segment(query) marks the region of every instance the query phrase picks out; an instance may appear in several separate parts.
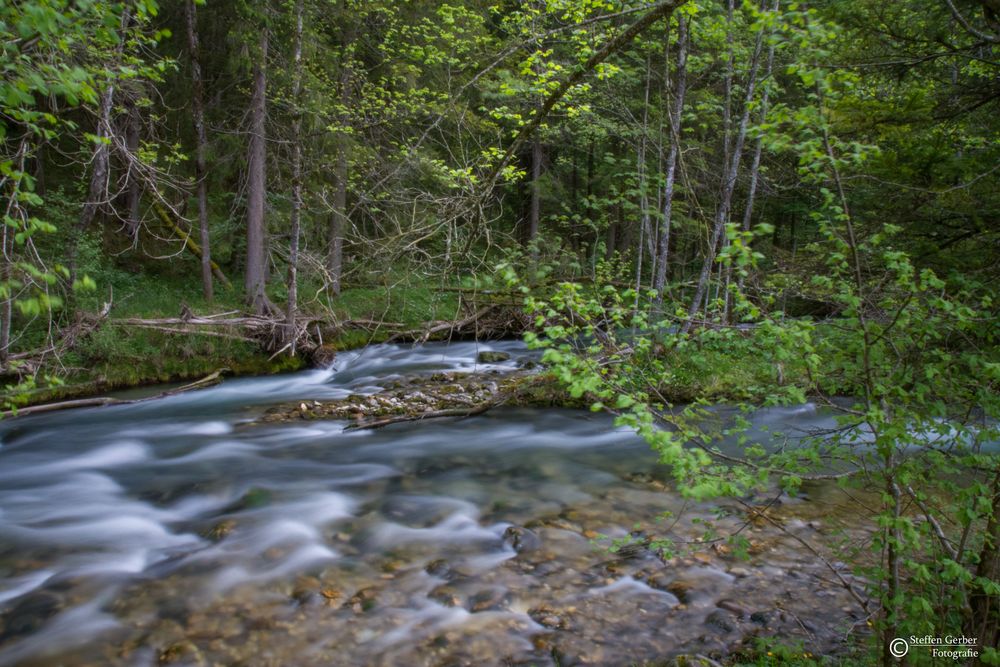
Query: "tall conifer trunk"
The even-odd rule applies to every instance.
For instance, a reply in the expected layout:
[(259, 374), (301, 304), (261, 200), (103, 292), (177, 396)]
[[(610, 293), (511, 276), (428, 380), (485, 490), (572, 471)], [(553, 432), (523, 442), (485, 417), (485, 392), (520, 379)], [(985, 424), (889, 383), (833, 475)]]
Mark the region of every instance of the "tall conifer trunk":
[(252, 73), (251, 121), (248, 155), (247, 238), (247, 254), (245, 284), (247, 302), (256, 314), (264, 314), (270, 310), (265, 291), (266, 279), (265, 215), (266, 175), (266, 92), (267, 88), (266, 63), (268, 48), (268, 30), (262, 30), (259, 39), (259, 46)]
[(185, 7), (186, 30), (192, 73), (192, 115), (196, 137), (195, 169), (200, 243), (202, 252), (201, 261), (201, 269), (203, 292), (206, 301), (212, 301), (214, 296), (212, 273), (208, 219), (206, 154), (207, 142), (204, 114), (204, 85), (200, 59), (200, 48), (197, 28), (195, 0), (186, 0)]
[(293, 108), (292, 135), (292, 196), (291, 223), (288, 277), (288, 298), (286, 316), (286, 339), (291, 354), (295, 355), (297, 334), (296, 318), (297, 310), (297, 280), (301, 218), (303, 203), (302, 153), (301, 136), (302, 114), (301, 104), (302, 66), (303, 0), (296, 0), (295, 9), (295, 35), (294, 39), (292, 100)]

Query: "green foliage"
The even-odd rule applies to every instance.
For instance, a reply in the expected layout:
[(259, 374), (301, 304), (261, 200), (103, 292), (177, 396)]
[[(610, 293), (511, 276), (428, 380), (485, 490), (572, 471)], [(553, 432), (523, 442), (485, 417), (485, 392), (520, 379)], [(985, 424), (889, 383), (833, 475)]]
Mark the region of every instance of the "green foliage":
[[(678, 382), (675, 368), (669, 363), (671, 358), (686, 358), (687, 372), (696, 377), (712, 377), (724, 373), (722, 363), (730, 351), (739, 354), (743, 332), (735, 328), (725, 328), (694, 338), (678, 333), (671, 320), (650, 321), (650, 312), (636, 308), (635, 292), (599, 282), (589, 289), (575, 283), (560, 283), (543, 296), (529, 294), (525, 303), (541, 333), (527, 333), (528, 346), (544, 349), (543, 360), (572, 397), (589, 396), (595, 410), (606, 409), (617, 415), (616, 423), (634, 429), (657, 452), (662, 462), (670, 466), (680, 492), (699, 501), (722, 495), (742, 495), (768, 485), (768, 471), (757, 465), (730, 466), (711, 443), (723, 435), (707, 427), (704, 396), (685, 406), (676, 406), (668, 399)], [(752, 340), (758, 356), (768, 361), (785, 353), (792, 339), (808, 342), (808, 328), (794, 326), (765, 328)], [(774, 404), (802, 398), (802, 391), (792, 386), (779, 387), (775, 381), (766, 383), (767, 401)], [(502, 268), (512, 286), (519, 286), (518, 278), (508, 265)], [(745, 390), (762, 394), (764, 387), (750, 386)]]

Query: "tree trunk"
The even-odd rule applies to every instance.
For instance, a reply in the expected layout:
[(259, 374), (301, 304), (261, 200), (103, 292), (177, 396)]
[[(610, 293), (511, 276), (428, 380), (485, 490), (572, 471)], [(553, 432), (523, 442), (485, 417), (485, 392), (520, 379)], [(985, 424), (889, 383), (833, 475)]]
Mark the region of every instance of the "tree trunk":
[[(986, 592), (978, 583), (972, 582), (973, 591), (969, 599), (970, 607), (965, 626), (965, 635), (978, 638), (980, 650), (986, 647), (1000, 648), (1000, 596)], [(1000, 468), (992, 481), (992, 512), (988, 520), (984, 535), (984, 541), (979, 556), (979, 561), (976, 571), (976, 576), (988, 581), (1000, 581)]]
[[(77, 247), (77, 237), (92, 221), (100, 207), (107, 202), (108, 196), (109, 166), (109, 141), (112, 134), (111, 118), (115, 93), (115, 81), (110, 79), (100, 97), (98, 120), (95, 134), (98, 139), (92, 159), (93, 166), (88, 191), (88, 197), (83, 207), (77, 226), (78, 234), (74, 235), (70, 250), (71, 256), (70, 262), (71, 284), (75, 277), (75, 259)], [(119, 60), (124, 48), (127, 31), (131, 22), (131, 12), (127, 5), (122, 12), (120, 23), (121, 33), (114, 52)]]
[(635, 284), (636, 293), (634, 309), (637, 313), (643, 266), (644, 243), (649, 240), (650, 218), (646, 176), (646, 166), (649, 123), (648, 122), (648, 113), (651, 78), (651, 61), (648, 56), (646, 62), (644, 97), (640, 142), (637, 154), (637, 168), (640, 196), (639, 200), (640, 214), (640, 225), (636, 249), (636, 261)]
[(111, 117), (113, 106), (115, 87), (115, 83), (109, 82), (102, 93), (100, 100), (98, 120), (95, 134), (98, 140), (95, 146), (92, 161), (92, 168), (87, 200), (84, 205), (76, 227), (81, 231), (90, 225), (102, 205), (106, 203), (108, 196), (109, 162), (109, 146), (107, 142), (111, 135)]
[[(327, 259), (327, 267), (330, 277), (330, 290), (335, 295), (340, 295), (342, 288), (343, 260), (343, 243), (348, 223), (347, 214), (347, 189), (349, 176), (348, 143), (346, 134), (343, 130), (350, 120), (348, 112), (351, 100), (351, 74), (349, 49), (354, 37), (353, 27), (344, 32), (339, 76), (340, 100), (343, 111), (339, 118), (342, 128), (336, 139), (336, 155), (334, 169), (335, 186), (333, 208), (330, 219), (329, 240)], [(341, 4), (342, 13), (347, 11), (346, 4)]]
[(11, 278), (11, 267), (14, 261), (12, 239), (14, 231), (10, 225), (4, 225), (0, 235), (0, 284), (8, 290), (8, 294), (0, 303), (0, 369), (6, 370), (8, 360), (10, 352), (10, 341), (13, 295), (13, 290), (10, 284)]
[[(734, 0), (726, 0), (726, 33), (727, 57), (724, 80), (723, 129), (723, 164), (728, 165), (730, 161), (733, 140), (732, 125), (732, 93), (735, 63), (733, 24), (735, 4)], [(721, 185), (725, 188), (725, 180)]]
[(34, 168), (35, 188), (35, 193), (40, 197), (44, 199), (46, 195), (45, 160), (47, 142), (42, 138), (39, 142), (35, 151)]
[(595, 143), (592, 138), (588, 143), (587, 164), (586, 199), (586, 219), (589, 223), (593, 232), (593, 240), (590, 259), (591, 269), (591, 277), (596, 279), (596, 268), (600, 236), (593, 217), (593, 192), (595, 165)]
[(610, 260), (613, 256), (616, 249), (617, 229), (617, 218), (620, 218), (619, 212), (621, 207), (620, 203), (615, 205), (615, 211), (616, 219), (610, 220), (606, 229), (605, 242), (605, 260)]
[[(760, 165), (762, 156), (763, 136), (756, 140), (751, 166), (746, 208), (745, 209), (742, 224), (742, 231), (745, 233), (750, 231), (760, 171)], [(759, 123), (763, 124), (766, 120), (769, 106), (769, 87), (765, 84), (761, 99)], [(775, 51), (775, 47), (772, 43), (769, 47), (764, 74), (761, 81), (765, 81), (771, 77)], [(738, 282), (738, 289), (742, 292), (746, 276), (740, 275)]]
[(256, 314), (265, 314), (270, 310), (265, 291), (266, 275), (265, 228), (266, 158), (266, 62), (268, 46), (268, 35), (266, 30), (262, 30), (259, 39), (259, 49), (255, 59), (252, 73), (253, 85), (251, 101), (251, 123), (248, 153), (247, 248), (245, 285), (247, 302)]
[(528, 241), (532, 263), (536, 262), (538, 258), (538, 252), (536, 241), (539, 232), (540, 216), (540, 181), (543, 152), (541, 143), (537, 135), (533, 138), (531, 160), (531, 181)]
[[(759, 175), (763, 141), (763, 137), (758, 137), (755, 146), (750, 172), (747, 201), (741, 226), (741, 230), (745, 233), (750, 231), (754, 204)], [(724, 321), (729, 322), (731, 316), (732, 300), (731, 288), (733, 267), (730, 263), (726, 266), (725, 277), (725, 304)], [(775, 45), (770, 43), (765, 68), (761, 81), (765, 81), (771, 76), (775, 49)], [(760, 123), (765, 122), (767, 114), (769, 98), (769, 88), (765, 86), (762, 94), (760, 106)], [(744, 275), (740, 274), (737, 281), (737, 288), (741, 293), (745, 284)], [(777, 10), (781, 0), (776, 0), (773, 10)]]
[(192, 73), (192, 114), (196, 137), (195, 172), (201, 252), (201, 269), (203, 292), (206, 301), (212, 302), (214, 296), (208, 220), (206, 153), (207, 139), (204, 116), (204, 85), (200, 61), (200, 47), (197, 29), (195, 0), (186, 0), (185, 5), (186, 26)]
[[(132, 172), (132, 165), (128, 164), (126, 168), (126, 191), (127, 213), (126, 227), (133, 243), (137, 241), (140, 225), (140, 209), (142, 188), (140, 178)], [(132, 157), (137, 155), (140, 147), (140, 134), (141, 120), (140, 113), (132, 99), (126, 101), (127, 114), (126, 119), (126, 149)]]
[[(162, 196), (154, 191), (154, 199), (152, 205), (153, 210), (163, 223), (169, 229), (184, 243), (184, 247), (201, 260), (204, 256), (202, 249), (191, 239), (190, 232), (182, 228), (173, 218), (173, 212), (164, 204)], [(214, 261), (209, 260), (210, 269), (218, 280), (228, 289), (232, 289), (232, 285), (219, 266)]]
[(680, 137), (686, 85), (686, 73), (688, 34), (688, 26), (685, 18), (682, 14), (678, 19), (678, 47), (676, 83), (672, 108), (668, 113), (671, 138), (666, 164), (665, 184), (662, 201), (663, 215), (658, 242), (658, 254), (654, 284), (657, 295), (657, 305), (662, 305), (669, 266), (669, 254), (674, 188), (679, 157)]
[(87, 199), (84, 203), (80, 216), (69, 240), (67, 250), (68, 288), (67, 293), (70, 311), (75, 307), (74, 288), (77, 280), (77, 258), (80, 238), (91, 223), (99, 210), (107, 202), (109, 178), (109, 146), (107, 142), (111, 135), (111, 117), (113, 106), (115, 84), (109, 81), (101, 94), (95, 135), (97, 139), (92, 158), (92, 169), (88, 189)]
[(757, 75), (763, 43), (764, 31), (758, 33), (749, 71), (740, 123), (730, 151), (730, 160), (726, 166), (724, 183), (716, 213), (710, 240), (697, 285), (688, 313), (688, 319), (682, 327), (682, 332), (687, 333), (691, 327), (695, 316), (699, 311), (701, 303), (708, 291), (708, 282), (716, 257), (716, 250), (719, 246), (725, 227), (730, 215), (733, 194), (735, 187), (749, 120), (749, 115), (757, 81)]
[(292, 98), (293, 110), (292, 135), (292, 191), (291, 230), (288, 275), (288, 297), (286, 317), (286, 340), (291, 355), (295, 355), (296, 349), (297, 329), (295, 320), (297, 312), (297, 276), (300, 228), (303, 194), (301, 129), (302, 121), (301, 99), (302, 63), (303, 0), (296, 0), (295, 9), (295, 34), (294, 41)]
[[(735, 0), (727, 0), (727, 28), (726, 32), (727, 58), (724, 81), (723, 132), (723, 165), (730, 165), (732, 145), (734, 140), (732, 130), (732, 94), (735, 63), (733, 24)], [(725, 281), (727, 288), (729, 275), (727, 267), (719, 266), (719, 280), (716, 285), (715, 294), (716, 301), (720, 298), (720, 291)], [(728, 315), (729, 301), (727, 292), (724, 296), (725, 303), (723, 313), (723, 322), (728, 323)], [(729, 239), (725, 235), (720, 239), (721, 250), (725, 250), (729, 244)], [(706, 294), (706, 304), (705, 309), (707, 313), (710, 297)], [(719, 191), (724, 193), (726, 185), (724, 180)], [(724, 224), (731, 222), (728, 214)], [(714, 247), (709, 254), (715, 254), (716, 250)]]
[(331, 290), (334, 295), (340, 295), (342, 288), (343, 258), (343, 243), (347, 222), (346, 209), (348, 168), (347, 153), (346, 148), (342, 147), (338, 149), (335, 168), (335, 178), (334, 205), (330, 221), (330, 246), (328, 256), (328, 270), (330, 274)]

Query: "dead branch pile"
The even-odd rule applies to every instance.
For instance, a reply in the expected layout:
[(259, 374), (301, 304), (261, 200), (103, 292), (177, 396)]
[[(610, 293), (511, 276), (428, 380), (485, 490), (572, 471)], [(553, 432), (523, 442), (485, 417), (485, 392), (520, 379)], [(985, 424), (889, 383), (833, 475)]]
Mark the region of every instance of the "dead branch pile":
[(13, 354), (9, 357), (10, 363), (4, 372), (10, 372), (22, 377), (35, 376), (50, 359), (58, 360), (66, 353), (75, 348), (81, 340), (100, 328), (108, 318), (112, 305), (110, 301), (105, 303), (97, 313), (78, 312), (73, 322), (67, 326), (54, 330), (49, 338), (50, 342), (42, 348)]

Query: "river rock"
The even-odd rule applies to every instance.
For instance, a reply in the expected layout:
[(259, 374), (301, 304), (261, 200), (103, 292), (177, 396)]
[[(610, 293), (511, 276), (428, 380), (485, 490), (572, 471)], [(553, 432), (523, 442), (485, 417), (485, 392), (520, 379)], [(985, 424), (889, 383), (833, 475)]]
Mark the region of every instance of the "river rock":
[(745, 608), (735, 601), (728, 599), (722, 599), (717, 602), (717, 607), (731, 612), (735, 614), (739, 617), (746, 617), (749, 613)]
[(159, 664), (178, 664), (202, 666), (207, 664), (201, 651), (195, 644), (188, 640), (185, 640), (172, 645), (161, 651), (158, 657)]
[(537, 534), (526, 528), (519, 526), (509, 526), (503, 534), (504, 541), (510, 545), (516, 552), (521, 553), (535, 551), (541, 547), (541, 540)]
[(683, 603), (690, 603), (694, 597), (694, 586), (692, 582), (678, 579), (670, 582), (665, 588), (659, 585), (655, 585), (650, 581), (651, 587), (658, 588), (665, 590), (671, 593)]
[(229, 535), (237, 525), (236, 521), (232, 519), (226, 519), (217, 523), (207, 530), (202, 533), (202, 536), (214, 542), (219, 542)]
[(356, 613), (360, 613), (368, 611), (372, 609), (376, 606), (377, 590), (372, 587), (366, 587), (355, 593), (344, 605), (350, 608)]
[(470, 611), (475, 612), (498, 610), (506, 608), (509, 602), (509, 597), (506, 591), (499, 589), (486, 589), (478, 592), (469, 597), (469, 607)]
[(540, 607), (528, 610), (528, 615), (539, 624), (547, 628), (554, 629), (566, 629), (569, 625), (567, 620), (562, 614), (545, 606)]
[(63, 606), (63, 601), (58, 595), (47, 591), (39, 591), (30, 594), (20, 600), (15, 606), (0, 617), (2, 628), (0, 632), (0, 642), (36, 632), (50, 618), (59, 612)]
[(300, 604), (307, 604), (314, 599), (316, 595), (322, 587), (321, 582), (316, 577), (306, 576), (301, 576), (296, 580), (291, 593), (291, 598)]
[(235, 503), (223, 512), (230, 513), (261, 508), (270, 504), (272, 499), (272, 492), (265, 488), (251, 488)]
[(425, 571), (432, 576), (444, 578), (450, 578), (452, 574), (452, 568), (446, 559), (437, 559), (432, 561), (425, 566)]
[(457, 589), (449, 585), (443, 585), (435, 588), (428, 595), (428, 597), (447, 607), (457, 607), (461, 606), (461, 601)]
[(730, 613), (720, 609), (716, 609), (707, 616), (705, 620), (705, 624), (726, 633), (733, 632), (737, 629), (736, 619)]
[(498, 351), (481, 351), (477, 356), (477, 363), (490, 364), (507, 361), (512, 357), (509, 353)]

